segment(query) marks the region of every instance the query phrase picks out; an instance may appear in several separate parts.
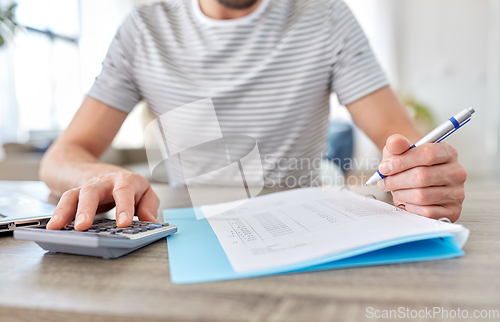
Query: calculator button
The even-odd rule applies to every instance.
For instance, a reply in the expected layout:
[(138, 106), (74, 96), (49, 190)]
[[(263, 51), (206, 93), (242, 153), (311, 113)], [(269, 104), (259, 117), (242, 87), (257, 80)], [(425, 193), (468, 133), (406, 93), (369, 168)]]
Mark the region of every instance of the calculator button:
[(101, 231), (98, 229), (90, 229), (85, 232), (95, 233), (99, 233)]
[(147, 225), (155, 228), (160, 228), (163, 226), (160, 224), (154, 224), (152, 223)]
[(152, 225), (148, 225), (146, 226), (147, 230), (154, 230), (156, 227)]
[(148, 228), (146, 227), (141, 227), (139, 228), (140, 232), (144, 232), (148, 230)]
[(123, 233), (128, 234), (135, 234), (139, 233), (139, 231), (134, 229), (127, 229), (123, 231)]

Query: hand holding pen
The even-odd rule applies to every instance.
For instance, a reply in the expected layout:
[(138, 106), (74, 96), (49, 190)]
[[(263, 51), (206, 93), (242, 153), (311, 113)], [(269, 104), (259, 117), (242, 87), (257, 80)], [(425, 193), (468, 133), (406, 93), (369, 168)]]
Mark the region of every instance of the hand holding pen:
[(382, 190), (392, 192), (395, 205), (403, 205), (407, 211), (419, 214), (426, 217), (437, 218), (446, 217), (453, 221), (459, 218), (463, 201), (465, 197), (463, 185), (466, 178), (466, 171), (457, 161), (458, 154), (455, 148), (447, 143), (436, 144), (432, 142), (440, 142), (469, 121), (471, 116), (474, 112), (473, 108), (468, 108), (448, 120), (413, 145), (402, 135), (394, 135), (388, 138), (383, 154), (383, 159), (377, 172), (367, 181), (367, 185), (377, 182)]

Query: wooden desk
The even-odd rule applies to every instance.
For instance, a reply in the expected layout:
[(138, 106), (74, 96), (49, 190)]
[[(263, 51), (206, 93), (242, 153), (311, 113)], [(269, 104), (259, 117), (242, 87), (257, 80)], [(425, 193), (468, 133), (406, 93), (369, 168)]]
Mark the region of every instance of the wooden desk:
[[(439, 261), (346, 269), (276, 276), (242, 280), (179, 286), (170, 283), (168, 256), (166, 242), (162, 240), (119, 259), (110, 260), (72, 255), (46, 253), (33, 242), (17, 241), (10, 235), (0, 237), (0, 321), (153, 321), (176, 320), (251, 321), (349, 321), (376, 320), (366, 318), (366, 307), (382, 310), (397, 309), (401, 307), (418, 310), (440, 306), (448, 310), (467, 309), (470, 315), (475, 310), (500, 310), (500, 187), (468, 184), (467, 197), (460, 222), (472, 231), (465, 249), (466, 255), (460, 258)], [(157, 185), (153, 187), (162, 199), (162, 208), (186, 207), (190, 204), (187, 192), (182, 189), (174, 189), (164, 185)], [(48, 192), (44, 185), (38, 182), (24, 183), (0, 182), (0, 187), (7, 187), (40, 198), (47, 198)], [(222, 193), (231, 193), (231, 189), (207, 190), (206, 200), (212, 200)], [(360, 188), (362, 193), (371, 193)]]

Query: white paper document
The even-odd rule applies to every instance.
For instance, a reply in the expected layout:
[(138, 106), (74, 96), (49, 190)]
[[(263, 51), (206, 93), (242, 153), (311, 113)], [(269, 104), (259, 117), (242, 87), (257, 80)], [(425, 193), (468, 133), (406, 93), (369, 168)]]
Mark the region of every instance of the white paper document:
[(298, 189), (257, 197), (233, 209), (217, 215), (211, 215), (229, 207), (224, 204), (202, 206), (201, 209), (219, 240), (233, 268), (237, 272), (266, 269), (301, 262), (398, 238), (446, 231), (456, 235), (467, 230), (460, 225), (445, 223), (415, 215), (402, 210), (395, 210), (393, 206), (370, 198), (366, 198), (344, 189), (315, 187)]

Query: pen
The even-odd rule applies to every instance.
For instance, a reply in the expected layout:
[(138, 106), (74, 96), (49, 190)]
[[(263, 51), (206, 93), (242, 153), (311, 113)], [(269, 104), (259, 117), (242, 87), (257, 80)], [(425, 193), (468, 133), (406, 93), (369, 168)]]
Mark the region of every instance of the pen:
[[(465, 109), (440, 125), (416, 143), (412, 145), (409, 149), (411, 149), (426, 143), (439, 143), (468, 122), (470, 121), (470, 117), (476, 112), (472, 107), (468, 107), (470, 108)], [(367, 186), (377, 182), (385, 178), (386, 177), (377, 170), (366, 183), (365, 186)]]

